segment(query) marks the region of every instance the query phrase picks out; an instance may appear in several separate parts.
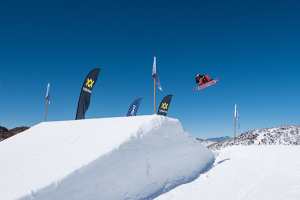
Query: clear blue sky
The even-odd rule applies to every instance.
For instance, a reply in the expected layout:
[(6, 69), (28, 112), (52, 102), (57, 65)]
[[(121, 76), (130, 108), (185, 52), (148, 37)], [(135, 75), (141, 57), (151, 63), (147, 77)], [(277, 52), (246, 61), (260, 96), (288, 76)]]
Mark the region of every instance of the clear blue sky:
[[(0, 6), (0, 87), (1, 91), (0, 108), (0, 125), (11, 127), (18, 125), (33, 125), (42, 120), (44, 109), (43, 99), (47, 82), (52, 84), (52, 102), (49, 113), (49, 120), (65, 120), (74, 118), (81, 85), (85, 75), (96, 66), (100, 66), (102, 71), (94, 91), (90, 108), (87, 114), (87, 118), (100, 117), (121, 116), (126, 114), (128, 106), (135, 97), (140, 96), (144, 97), (139, 114), (152, 114), (152, 85), (151, 72), (153, 56), (157, 56), (161, 82), (166, 93), (159, 94), (158, 99), (170, 93), (175, 95), (170, 110), (170, 116), (178, 118), (182, 121), (184, 128), (192, 134), (202, 137), (228, 135), (232, 134), (232, 116), (234, 102), (240, 105), (241, 130), (287, 124), (300, 124), (299, 96), (300, 48), (300, 2), (296, 1), (161, 1), (1, 1)], [(209, 73), (221, 80), (217, 85), (201, 92), (193, 92), (194, 76), (198, 72)]]

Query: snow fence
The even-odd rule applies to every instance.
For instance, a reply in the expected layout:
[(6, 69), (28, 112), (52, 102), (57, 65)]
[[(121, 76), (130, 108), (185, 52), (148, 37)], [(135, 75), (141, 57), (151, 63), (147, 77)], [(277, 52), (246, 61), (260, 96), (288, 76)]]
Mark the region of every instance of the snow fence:
[(30, 129), (0, 143), (0, 191), (1, 199), (41, 199), (45, 200), (62, 199), (81, 200), (86, 199), (93, 200), (103, 199), (107, 200), (144, 199), (152, 199), (165, 192), (179, 185), (193, 180), (202, 172), (209, 168), (214, 163), (214, 157), (211, 151), (201, 145), (196, 140), (185, 133), (179, 121), (175, 119), (154, 115), (149, 116), (123, 117), (40, 123)]

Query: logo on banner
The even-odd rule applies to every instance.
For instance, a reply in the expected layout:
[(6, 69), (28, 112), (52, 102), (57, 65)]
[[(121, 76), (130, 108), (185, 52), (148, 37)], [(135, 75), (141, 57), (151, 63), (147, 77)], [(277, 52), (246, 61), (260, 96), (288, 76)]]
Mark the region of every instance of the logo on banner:
[(168, 108), (168, 103), (164, 103), (166, 102), (162, 103), (162, 104), (161, 108), (165, 110), (169, 109)]
[(94, 84), (94, 80), (90, 78), (88, 78), (85, 85), (87, 87), (90, 89), (92, 88)]

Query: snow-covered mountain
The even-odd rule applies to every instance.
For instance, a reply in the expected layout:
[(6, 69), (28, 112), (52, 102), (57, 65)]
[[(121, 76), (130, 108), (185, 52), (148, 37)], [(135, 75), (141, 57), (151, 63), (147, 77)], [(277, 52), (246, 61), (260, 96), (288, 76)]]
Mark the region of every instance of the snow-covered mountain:
[(230, 146), (237, 145), (250, 145), (254, 144), (259, 145), (273, 145), (277, 144), (284, 145), (300, 145), (300, 126), (281, 126), (283, 127), (271, 128), (257, 129), (245, 132), (234, 139), (233, 138), (220, 142), (209, 145), (208, 147), (212, 149), (219, 149)]

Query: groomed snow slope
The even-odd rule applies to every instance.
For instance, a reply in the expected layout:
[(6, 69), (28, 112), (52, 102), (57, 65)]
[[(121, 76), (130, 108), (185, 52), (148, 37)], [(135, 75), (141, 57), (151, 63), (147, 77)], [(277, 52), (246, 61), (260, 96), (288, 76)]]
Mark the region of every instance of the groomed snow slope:
[(217, 157), (213, 168), (208, 171), (193, 182), (180, 186), (169, 192), (158, 197), (157, 200), (197, 200), (201, 199), (208, 200), (292, 200), (300, 200), (300, 146), (262, 146), (254, 145), (252, 146), (238, 146), (226, 148), (220, 151)]
[(67, 199), (78, 200), (87, 199), (91, 200), (96, 199), (151, 199), (171, 189), (180, 184), (191, 181), (213, 164), (214, 156), (211, 151), (202, 146), (193, 138), (185, 134), (178, 120), (155, 115), (148, 116), (109, 118), (41, 123), (22, 133), (0, 143), (0, 199), (7, 200), (20, 198), (25, 199)]

